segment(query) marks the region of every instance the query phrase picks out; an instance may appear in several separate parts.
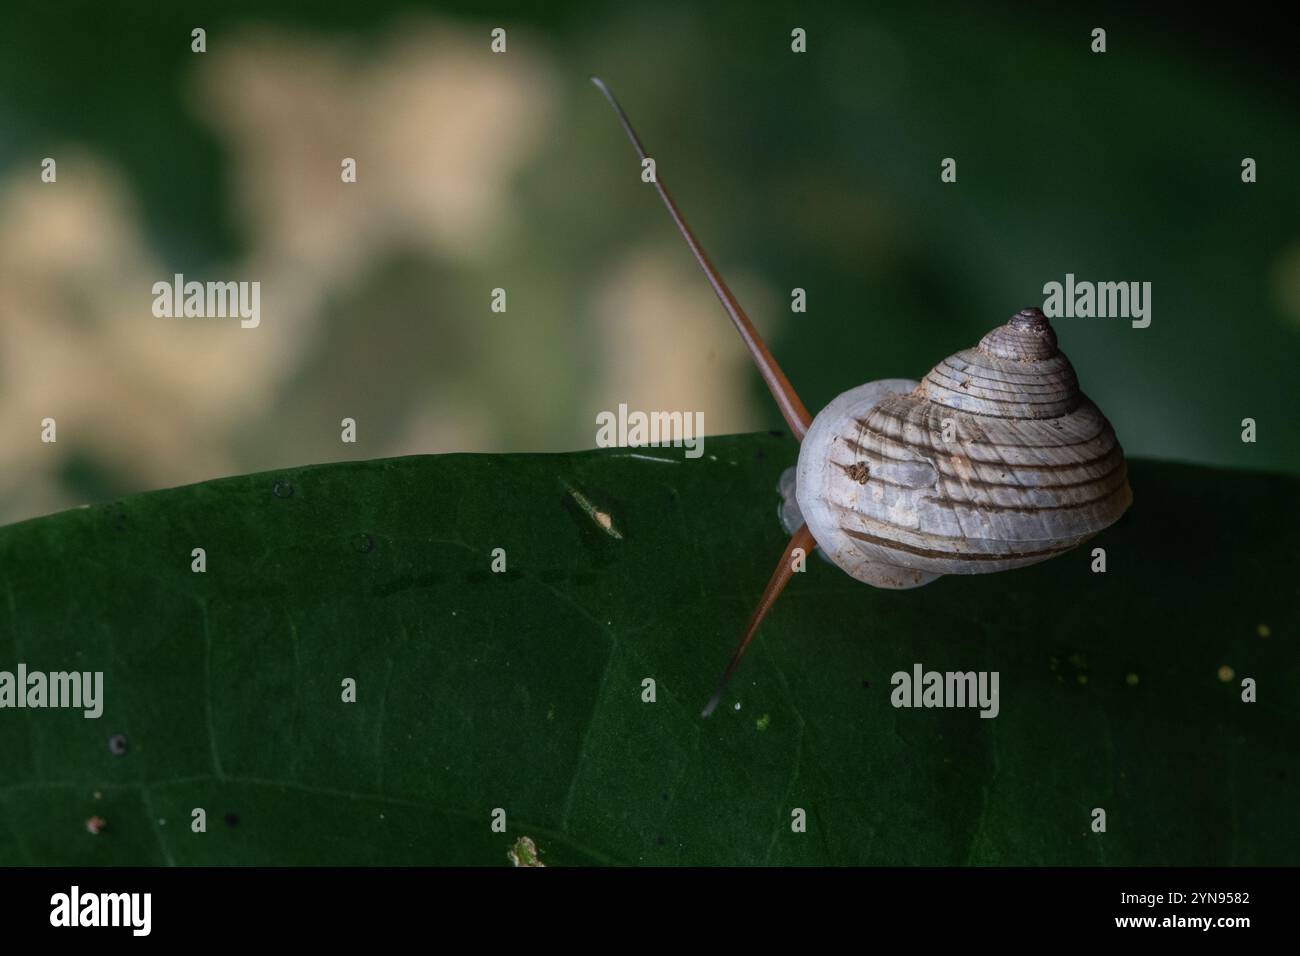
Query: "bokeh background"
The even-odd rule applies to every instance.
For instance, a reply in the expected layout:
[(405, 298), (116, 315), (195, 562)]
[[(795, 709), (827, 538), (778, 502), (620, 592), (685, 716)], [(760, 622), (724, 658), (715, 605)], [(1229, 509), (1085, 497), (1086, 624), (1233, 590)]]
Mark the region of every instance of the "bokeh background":
[[(1300, 357), (1300, 86), (1287, 32), (1256, 11), (1248, 18), (1170, 16), (1105, 4), (1067, 13), (1026, 5), (951, 4), (878, 11), (838, 5), (564, 4), (236, 3), (5, 3), (0, 9), (0, 523), (147, 489), (312, 462), (453, 451), (561, 451), (594, 446), (596, 412), (617, 407), (702, 410), (712, 435), (781, 425), (779, 416), (588, 75), (601, 73), (624, 102), (671, 189), (811, 409), (873, 377), (918, 377), (1065, 278), (1151, 281), (1153, 324), (1141, 331), (1118, 319), (1059, 319), (1057, 329), (1089, 395), (1107, 412), (1129, 454), (1249, 469), (1300, 470), (1300, 406), (1294, 379)], [(180, 271), (187, 279), (261, 281), (261, 327), (244, 331), (235, 320), (155, 319), (151, 285)], [(357, 444), (340, 443), (342, 417), (358, 420)], [(57, 444), (39, 442), (42, 418), (58, 420)], [(357, 159), (359, 182), (340, 182), (341, 158)], [(1089, 52), (1094, 26), (1108, 30), (1108, 53)], [(790, 289), (807, 289), (808, 312), (791, 314)], [(794, 26), (808, 31), (808, 54), (789, 51)], [(958, 183), (940, 183), (940, 161), (957, 159)], [(489, 51), (492, 28), (507, 29), (508, 53)], [(1257, 419), (1258, 443), (1242, 444), (1240, 420)], [(1259, 182), (1241, 183), (1240, 161), (1257, 159)], [(40, 161), (57, 159), (58, 183), (40, 182)], [(507, 289), (507, 313), (489, 310), (491, 288)], [(207, 29), (207, 53), (191, 53), (191, 28)]]

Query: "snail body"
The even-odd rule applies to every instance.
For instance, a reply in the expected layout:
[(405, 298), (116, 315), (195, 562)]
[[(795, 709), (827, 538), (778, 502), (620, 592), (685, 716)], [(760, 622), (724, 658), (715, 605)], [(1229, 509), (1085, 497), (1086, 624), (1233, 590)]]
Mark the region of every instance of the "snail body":
[(919, 383), (898, 378), (865, 384), (838, 396), (815, 417), (800, 446), (795, 493), (801, 516), (827, 558), (855, 578), (879, 587), (917, 587), (945, 574), (987, 573), (1030, 565), (1071, 550), (1117, 520), (1131, 502), (1123, 453), (1108, 419), (1079, 389), (1077, 378), (1044, 314), (1029, 308), (984, 336), (978, 345), (941, 361)]
[[(794, 436), (802, 441), (797, 465), (782, 477), (780, 488), (786, 499), (779, 513), (792, 535), (704, 714), (714, 710), (757, 629), (808, 552), (814, 549), (854, 578), (881, 588), (912, 589), (944, 575), (986, 573), (1024, 567), (1069, 551), (1119, 519), (1131, 502), (1124, 456), (1109, 421), (1084, 394), (1047, 318), (1037, 309), (1025, 309), (985, 335), (976, 346), (944, 359), (921, 380), (887, 379), (861, 385), (838, 396), (815, 417), (811, 416), (656, 175), (651, 181), (748, 350)], [(615, 112), (643, 165), (650, 159), (621, 106), (601, 80), (592, 78)]]

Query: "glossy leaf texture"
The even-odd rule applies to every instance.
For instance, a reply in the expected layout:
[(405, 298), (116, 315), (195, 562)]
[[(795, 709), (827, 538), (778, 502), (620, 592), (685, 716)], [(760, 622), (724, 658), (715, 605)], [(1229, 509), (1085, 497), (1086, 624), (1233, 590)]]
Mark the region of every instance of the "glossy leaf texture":
[[(786, 539), (777, 521), (777, 477), (798, 455), (793, 439), (765, 434), (708, 439), (698, 460), (678, 448), (615, 449), (559, 455), (452, 455), (311, 466), (144, 494), (0, 528), (0, 670), (103, 671), (103, 717), (56, 709), (0, 709), (0, 864), (505, 864), (516, 839), (531, 837), (545, 864), (1275, 864), (1300, 862), (1294, 810), (1300, 803), (1300, 657), (1296, 656), (1300, 479), (1143, 461), (1130, 463), (1135, 505), (1119, 523), (1074, 553), (1022, 571), (940, 580), (916, 591), (874, 591), (814, 557), (778, 603), (714, 717), (699, 716)], [(971, 708), (895, 708), (891, 674), (924, 670), (998, 672), (999, 715), (988, 720)], [(1105, 548), (1107, 572), (1093, 573), (1092, 547)], [(1245, 678), (1256, 681), (1257, 702), (1241, 701)], [(206, 572), (192, 571), (193, 548), (205, 549)], [(205, 810), (206, 833), (192, 830), (195, 808)], [(344, 680), (356, 681), (356, 702), (344, 703)], [(1106, 811), (1106, 832), (1093, 832), (1096, 808)], [(494, 549), (504, 549), (505, 572), (493, 571)]]

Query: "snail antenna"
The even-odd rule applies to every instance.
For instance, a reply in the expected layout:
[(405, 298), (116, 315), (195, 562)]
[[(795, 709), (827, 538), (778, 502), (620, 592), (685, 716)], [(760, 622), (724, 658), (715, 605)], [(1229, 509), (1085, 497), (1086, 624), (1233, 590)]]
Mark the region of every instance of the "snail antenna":
[(792, 557), (796, 549), (801, 549), (806, 557), (817, 545), (812, 534), (805, 523), (794, 534), (787, 545), (780, 561), (773, 573), (750, 620), (746, 631), (725, 670), (717, 689), (702, 712), (702, 717), (708, 717), (716, 708), (729, 681), (739, 664), (763, 620), (793, 575)]
[[(787, 423), (797, 438), (802, 439), (812, 420), (807, 410), (746, 314), (687, 224), (656, 171), (653, 182), (658, 193), (680, 232), (742, 338)], [(599, 77), (592, 76), (591, 80), (609, 102), (631, 143), (643, 161), (649, 158), (639, 138), (622, 108), (610, 90)]]

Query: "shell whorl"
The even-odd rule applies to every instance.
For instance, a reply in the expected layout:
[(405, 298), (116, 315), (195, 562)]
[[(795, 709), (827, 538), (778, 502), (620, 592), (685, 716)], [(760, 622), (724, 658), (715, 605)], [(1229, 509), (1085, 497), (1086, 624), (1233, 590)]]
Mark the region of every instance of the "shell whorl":
[(1056, 418), (1075, 410), (1081, 397), (1074, 369), (1058, 348), (1056, 336), (1048, 320), (1039, 309), (1028, 309), (1018, 313), (1005, 324), (987, 333), (976, 347), (964, 350), (942, 361), (927, 374), (921, 385), (921, 395), (935, 404), (956, 410), (988, 417), (1018, 419), (1043, 419)]
[(989, 572), (1032, 564), (1069, 550), (1115, 521), (1131, 502), (1123, 453), (1108, 421), (1083, 392), (1046, 316), (1036, 309), (1022, 311), (983, 337), (978, 345), (943, 360), (909, 391), (907, 382), (870, 383), (841, 395), (816, 417), (800, 450), (796, 496), (805, 521), (833, 561), (855, 577), (884, 587), (916, 586), (940, 574)]

